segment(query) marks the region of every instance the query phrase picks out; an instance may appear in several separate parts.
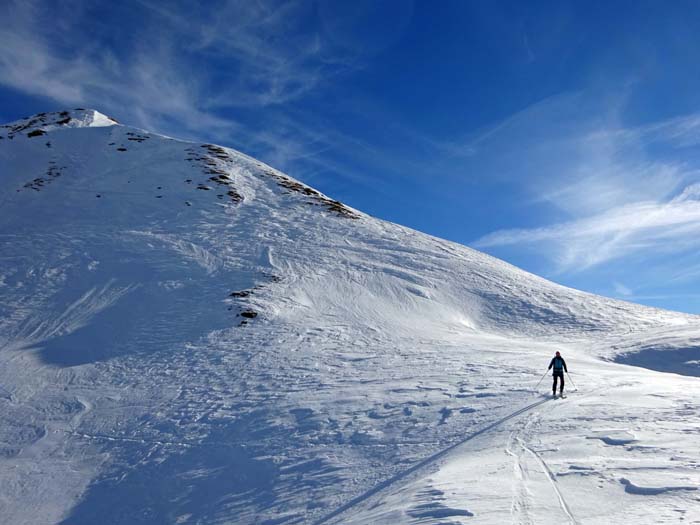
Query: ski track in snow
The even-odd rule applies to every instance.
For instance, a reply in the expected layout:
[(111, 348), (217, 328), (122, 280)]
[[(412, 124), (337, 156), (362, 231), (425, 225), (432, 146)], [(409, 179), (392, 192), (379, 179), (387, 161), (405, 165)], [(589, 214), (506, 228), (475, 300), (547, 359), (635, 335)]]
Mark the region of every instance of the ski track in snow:
[[(606, 299), (556, 285), (476, 251), (360, 214), (244, 155), (219, 146), (182, 142), (120, 125), (87, 109), (38, 117), (0, 128), (0, 393), (0, 521), (16, 524), (236, 523), (247, 524), (425, 524), (578, 523), (582, 524), (700, 522), (697, 355), (700, 347), (700, 320), (696, 317)], [(577, 386), (566, 399), (528, 401), (554, 350), (563, 350)]]
[[(548, 481), (562, 514), (557, 519), (551, 516), (546, 519), (555, 520), (559, 523), (567, 522), (573, 524), (579, 524), (557, 480), (558, 476), (554, 473), (543, 457), (529, 441), (537, 435), (542, 440), (542, 412), (530, 415), (511, 430), (504, 451), (513, 458), (513, 495), (511, 511), (513, 524), (526, 524), (543, 522), (533, 516), (534, 511), (533, 494), (539, 493), (531, 487), (533, 472), (528, 464), (527, 457), (523, 457), (523, 452), (532, 458), (539, 467), (537, 475), (542, 476)], [(544, 502), (540, 500), (539, 505), (548, 506), (547, 502), (554, 500), (545, 496)], [(590, 396), (590, 393), (576, 396), (579, 403), (582, 398)]]
[(521, 415), (545, 403), (548, 399), (542, 399), (529, 404), (473, 433), (460, 441), (419, 462), (413, 466), (382, 482), (370, 490), (354, 499), (315, 522), (314, 525), (320, 525), (338, 517), (355, 506), (368, 500), (368, 499), (377, 495), (382, 491), (414, 474), (420, 474), (420, 470), (430, 467), (447, 455), (473, 439), (486, 433), (508, 421)]
[(530, 496), (528, 492), (528, 481), (529, 473), (523, 463), (520, 451), (515, 447), (521, 445), (516, 431), (512, 431), (509, 436), (508, 442), (505, 448), (506, 453), (514, 458), (513, 467), (514, 484), (513, 491), (514, 491), (511, 509), (511, 523), (521, 525), (531, 525), (534, 523), (532, 518), (530, 509), (531, 505)]
[(547, 477), (556, 495), (559, 504), (566, 517), (571, 524), (577, 525), (578, 523), (574, 517), (561, 491), (558, 486), (557, 481), (555, 476), (549, 467), (539, 454), (526, 444), (522, 439), (518, 438), (518, 441), (522, 448), (535, 458), (542, 468), (543, 472)]

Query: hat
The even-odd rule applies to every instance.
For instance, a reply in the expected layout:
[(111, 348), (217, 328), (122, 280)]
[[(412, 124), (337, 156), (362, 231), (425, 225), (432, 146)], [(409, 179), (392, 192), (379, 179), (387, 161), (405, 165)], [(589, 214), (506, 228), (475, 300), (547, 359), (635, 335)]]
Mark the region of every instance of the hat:
[(560, 356), (560, 352), (558, 351), (557, 350), (555, 355), (557, 356)]

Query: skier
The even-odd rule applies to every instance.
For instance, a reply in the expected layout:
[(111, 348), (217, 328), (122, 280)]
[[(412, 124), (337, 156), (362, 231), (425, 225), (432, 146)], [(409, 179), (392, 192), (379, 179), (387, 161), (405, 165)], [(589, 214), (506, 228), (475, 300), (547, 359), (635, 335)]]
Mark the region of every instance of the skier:
[(564, 372), (568, 372), (567, 366), (565, 360), (561, 356), (559, 351), (557, 351), (554, 358), (550, 362), (548, 369), (553, 369), (553, 396), (556, 396), (557, 380), (559, 377), (560, 381), (560, 396), (563, 396), (564, 384)]

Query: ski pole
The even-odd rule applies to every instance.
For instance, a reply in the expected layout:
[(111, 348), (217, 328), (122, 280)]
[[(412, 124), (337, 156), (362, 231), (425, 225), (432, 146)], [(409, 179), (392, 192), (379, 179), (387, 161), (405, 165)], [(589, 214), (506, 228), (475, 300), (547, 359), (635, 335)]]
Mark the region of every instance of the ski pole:
[(537, 384), (535, 388), (536, 391), (537, 389), (547, 374), (548, 372), (548, 370), (547, 370)]
[(579, 390), (578, 389), (575, 385), (573, 381), (567, 370), (566, 374), (568, 378), (575, 390)]

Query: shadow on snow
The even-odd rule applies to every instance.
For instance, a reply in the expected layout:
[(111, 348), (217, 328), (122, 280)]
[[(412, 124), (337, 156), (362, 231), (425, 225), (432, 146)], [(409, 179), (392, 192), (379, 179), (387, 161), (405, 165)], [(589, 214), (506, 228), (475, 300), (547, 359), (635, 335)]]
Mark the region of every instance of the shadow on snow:
[(619, 355), (615, 360), (617, 363), (640, 367), (652, 370), (695, 377), (700, 377), (700, 347), (690, 347), (686, 348), (644, 348), (638, 352)]

